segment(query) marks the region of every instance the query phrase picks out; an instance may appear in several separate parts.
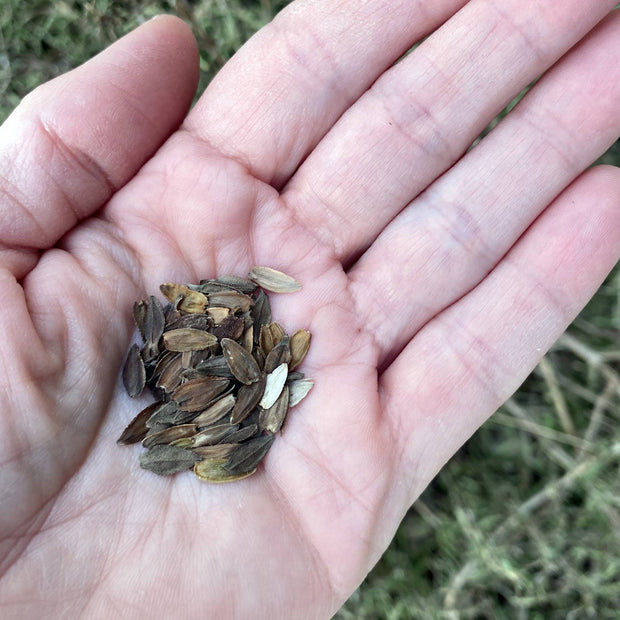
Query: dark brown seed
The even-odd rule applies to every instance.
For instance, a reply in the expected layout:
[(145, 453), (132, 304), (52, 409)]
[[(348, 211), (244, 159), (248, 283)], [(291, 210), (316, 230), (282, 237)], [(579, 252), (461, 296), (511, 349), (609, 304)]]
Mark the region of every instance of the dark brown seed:
[(231, 474), (222, 467), (226, 463), (226, 459), (205, 459), (195, 464), (194, 469), (195, 475), (201, 480), (212, 483), (224, 483), (236, 481), (250, 476), (255, 473), (256, 469), (240, 474)]
[(299, 366), (304, 359), (309, 349), (311, 341), (311, 333), (306, 330), (297, 330), (290, 338), (290, 344), (291, 358), (289, 364), (289, 370), (293, 370)]
[(164, 445), (157, 445), (140, 455), (140, 464), (142, 468), (149, 470), (159, 475), (167, 475), (172, 474), (192, 468), (195, 463), (200, 461), (200, 457), (189, 450), (184, 449), (176, 446)]
[(233, 378), (233, 375), (223, 355), (219, 355), (200, 362), (196, 365), (196, 369), (203, 375), (208, 376), (215, 376), (229, 378)]
[(140, 395), (145, 385), (146, 379), (146, 373), (143, 361), (140, 352), (140, 347), (134, 343), (130, 348), (123, 369), (122, 377), (123, 383), (128, 395), (133, 398)]
[(249, 352), (234, 340), (225, 338), (221, 341), (221, 345), (224, 357), (232, 373), (236, 379), (245, 384), (250, 384), (260, 380), (261, 372), (255, 360)]
[(252, 439), (242, 444), (235, 450), (231, 454), (223, 466), (230, 474), (238, 474), (250, 471), (255, 468), (268, 452), (276, 436), (269, 434)]
[(272, 372), (283, 363), (289, 364), (291, 357), (291, 351), (289, 343), (289, 337), (285, 335), (276, 346), (271, 349), (266, 357), (263, 369), (263, 372), (267, 374)]
[(179, 318), (166, 327), (166, 331), (182, 328), (192, 328), (206, 331), (210, 329), (213, 323), (209, 316), (205, 314), (187, 314), (179, 316)]
[(250, 312), (254, 327), (254, 341), (255, 345), (259, 344), (259, 338), (262, 326), (271, 323), (271, 312), (270, 303), (268, 297), (264, 291), (260, 290), (258, 295)]
[(219, 325), (213, 329), (213, 335), (219, 340), (226, 338), (237, 340), (241, 337), (244, 331), (245, 323), (243, 317), (237, 317), (233, 315), (230, 315)]
[(301, 284), (291, 277), (282, 272), (269, 267), (260, 266), (256, 266), (249, 271), (248, 278), (257, 283), (262, 288), (268, 291), (279, 293), (291, 293), (301, 290)]
[(197, 329), (187, 327), (183, 328), (173, 329), (164, 333), (163, 338), (165, 347), (171, 351), (176, 351), (185, 352), (205, 349), (217, 343), (216, 336), (208, 332)]
[(226, 443), (240, 443), (245, 441), (251, 438), (258, 433), (258, 426), (255, 424), (246, 426), (232, 433), (225, 438)]
[(117, 441), (120, 445), (128, 445), (142, 441), (148, 432), (147, 422), (156, 410), (161, 406), (161, 402), (155, 402), (140, 411), (127, 426)]
[(285, 386), (275, 403), (269, 408), (260, 410), (259, 419), (259, 430), (273, 433), (277, 433), (282, 426), (289, 408), (289, 389)]
[(164, 392), (169, 393), (177, 388), (181, 381), (181, 376), (184, 369), (182, 363), (182, 356), (178, 352), (177, 355), (170, 360), (163, 369), (156, 382), (156, 387), (161, 388)]
[(142, 444), (146, 449), (156, 445), (164, 444), (168, 444), (179, 439), (193, 436), (196, 432), (196, 426), (192, 424), (182, 424), (164, 429), (154, 434), (150, 434), (143, 440)]
[(237, 424), (246, 418), (258, 404), (262, 397), (265, 389), (265, 378), (261, 377), (258, 382), (248, 385), (243, 385), (239, 390), (236, 402), (231, 414), (230, 420), (231, 424)]
[(172, 400), (176, 401), (179, 409), (186, 411), (200, 411), (206, 409), (216, 397), (226, 390), (229, 385), (229, 381), (227, 379), (215, 377), (203, 377), (205, 378), (195, 379), (180, 386), (173, 391), (171, 395)]

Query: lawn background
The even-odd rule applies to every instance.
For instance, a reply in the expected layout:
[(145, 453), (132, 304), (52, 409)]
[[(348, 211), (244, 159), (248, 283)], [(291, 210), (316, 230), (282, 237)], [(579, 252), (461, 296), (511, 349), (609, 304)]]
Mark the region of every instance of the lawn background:
[[(619, 618), (620, 603), (620, 273), (617, 267), (593, 300), (511, 400), (485, 424), (440, 473), (405, 517), (393, 542), (373, 571), (336, 616), (340, 620), (358, 619), (471, 618)], [(160, 12), (177, 14), (191, 25), (201, 50), (201, 92), (214, 74), (247, 38), (288, 2), (273, 0), (183, 0), (168, 2), (101, 0), (84, 1), (0, 0), (0, 123), (27, 92), (39, 84), (79, 64), (140, 23)], [(601, 160), (620, 166), (619, 141)]]

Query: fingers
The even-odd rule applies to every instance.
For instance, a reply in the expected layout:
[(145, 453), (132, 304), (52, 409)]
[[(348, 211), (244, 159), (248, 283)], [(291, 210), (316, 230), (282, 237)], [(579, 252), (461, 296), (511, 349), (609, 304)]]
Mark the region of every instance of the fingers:
[(0, 129), (0, 166), (4, 172), (0, 182), (0, 261), (19, 278), (31, 267), (37, 255), (31, 250), (50, 247), (79, 220), (89, 215), (105, 203), (114, 191), (128, 181), (181, 122), (191, 102), (197, 83), (198, 62), (195, 42), (188, 28), (178, 18), (162, 17), (146, 23), (79, 68), (38, 88), (25, 99)]
[(415, 472), (415, 479), (408, 473), (410, 484), (399, 501), (410, 503), (454, 452), (492, 412), (514, 392), (547, 350), (594, 293), (620, 256), (620, 169), (600, 166), (585, 173), (550, 206), (483, 282), (423, 328), (387, 370), (381, 379), (381, 391), (399, 448), (399, 461), (402, 472)]
[(231, 59), (209, 87), (188, 118), (186, 127), (223, 153), (242, 161), (256, 177), (279, 188), (347, 107), (361, 95), (383, 71), (400, 57), (412, 44), (437, 27), (464, 4), (466, 0), (443, 0), (436, 2), (409, 0), (362, 2), (351, 0), (336, 2), (311, 0), (292, 4), (256, 35)]
[(412, 199), (455, 162), (506, 103), (587, 33), (615, 4), (613, 0), (595, 1), (570, 0), (561, 5), (530, 0), (511, 0), (503, 3), (470, 2), (410, 55), (381, 77), (373, 86), (338, 123), (303, 164), (284, 191), (284, 197), (301, 222), (305, 224), (347, 264), (369, 245), (381, 229)]
[[(606, 21), (541, 80), (521, 103), (494, 131), (418, 198), (387, 227), (351, 271), (354, 292), (360, 303), (362, 318), (376, 336), (383, 364), (399, 351), (421, 326), (480, 282), (542, 211), (570, 182), (614, 141), (620, 132), (620, 65), (617, 61), (617, 49), (620, 38), (620, 13)], [(385, 291), (380, 295), (367, 295), (372, 290)]]

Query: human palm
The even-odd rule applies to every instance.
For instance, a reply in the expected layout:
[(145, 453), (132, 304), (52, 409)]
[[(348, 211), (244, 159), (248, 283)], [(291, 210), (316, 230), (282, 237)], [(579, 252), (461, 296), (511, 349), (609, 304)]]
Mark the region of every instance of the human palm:
[[(3, 126), (0, 138), (3, 192), (0, 203), (4, 402), (1, 421), (0, 600), (9, 615), (47, 615), (195, 617), (327, 617), (345, 600), (384, 550), (406, 509), (450, 456), (516, 387), (594, 291), (619, 257), (618, 170), (602, 167), (578, 176), (618, 135), (620, 93), (617, 54), (618, 15), (609, 19), (555, 66), (499, 127), (463, 157), (472, 140), (511, 97), (578, 42), (613, 7), (614, 2), (571, 2), (560, 11), (518, 1), (505, 15), (473, 2), (401, 63), (389, 68), (415, 41), (442, 23), (464, 2), (454, 0), (411, 22), (412, 3), (392, 3), (380, 16), (369, 6), (355, 8), (355, 28), (349, 28), (352, 8), (296, 3), (235, 56), (183, 122), (196, 82), (197, 61), (191, 34), (170, 17), (149, 22), (83, 67), (36, 91)], [(316, 381), (310, 396), (290, 413), (285, 430), (254, 477), (228, 485), (205, 485), (186, 473), (161, 479), (138, 468), (135, 448), (117, 448), (114, 439), (142, 405), (124, 396), (117, 373), (132, 335), (132, 301), (156, 291), (159, 283), (245, 273), (255, 263), (283, 269), (304, 284), (301, 293), (273, 298), (273, 315), (289, 329), (310, 328), (314, 340), (303, 370)]]

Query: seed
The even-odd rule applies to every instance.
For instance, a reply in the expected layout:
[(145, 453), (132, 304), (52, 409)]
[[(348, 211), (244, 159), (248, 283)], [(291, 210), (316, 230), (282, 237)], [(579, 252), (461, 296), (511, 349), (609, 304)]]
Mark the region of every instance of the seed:
[(280, 271), (268, 267), (258, 266), (251, 269), (247, 277), (255, 282), (262, 288), (268, 291), (276, 293), (291, 293), (301, 290), (301, 284), (291, 277)]
[(224, 338), (221, 342), (222, 350), (226, 361), (232, 373), (237, 380), (245, 384), (251, 384), (258, 380), (261, 376), (261, 372), (255, 360), (249, 352), (234, 340)]
[(267, 431), (271, 433), (277, 433), (281, 428), (284, 422), (289, 406), (289, 388), (285, 386), (280, 395), (273, 405), (267, 409), (261, 409), (259, 415), (259, 422), (258, 427), (260, 431)]
[(140, 464), (142, 468), (149, 470), (159, 475), (168, 475), (191, 468), (196, 462), (200, 460), (199, 456), (190, 451), (177, 446), (165, 445), (156, 445), (140, 455)]
[(217, 344), (217, 338), (214, 334), (194, 328), (184, 328), (174, 329), (166, 332), (163, 336), (165, 347), (171, 351), (193, 351), (205, 349), (210, 346)]
[(270, 268), (256, 267), (250, 273), (250, 279), (228, 276), (200, 281), (198, 285), (165, 283), (159, 288), (169, 302), (164, 308), (154, 296), (138, 301), (133, 305), (133, 317), (144, 344), (131, 346), (123, 367), (123, 382), (129, 394), (135, 397), (147, 385), (157, 401), (140, 411), (126, 428), (117, 442), (123, 444), (141, 442), (146, 450), (140, 457), (141, 466), (163, 476), (192, 468), (200, 479), (210, 482), (231, 482), (253, 474), (284, 424), (288, 410), (308, 393), (313, 384), (295, 369), (303, 360), (310, 346), (310, 332), (300, 329), (289, 337), (280, 323), (272, 321), (270, 302), (265, 290), (288, 292), (299, 289), (299, 285), (293, 278)]
[(264, 458), (271, 446), (275, 438), (275, 435), (267, 435), (258, 437), (239, 445), (237, 449), (232, 452), (222, 467), (232, 474), (236, 474), (245, 473), (255, 469), (259, 462)]
[(146, 379), (146, 373), (139, 346), (134, 343), (130, 348), (123, 369), (122, 377), (124, 386), (128, 395), (133, 398), (140, 395), (145, 385)]
[(276, 401), (282, 392), (288, 372), (288, 367), (287, 363), (283, 363), (271, 373), (266, 376), (266, 383), (265, 390), (259, 405), (264, 409), (270, 408)]

